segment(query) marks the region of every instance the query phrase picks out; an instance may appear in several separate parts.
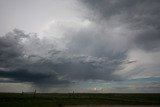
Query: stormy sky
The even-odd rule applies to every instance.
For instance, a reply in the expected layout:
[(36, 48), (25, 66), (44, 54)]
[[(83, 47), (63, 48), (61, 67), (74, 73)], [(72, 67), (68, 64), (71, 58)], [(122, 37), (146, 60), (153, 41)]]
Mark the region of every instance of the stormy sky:
[(160, 0), (0, 0), (0, 79), (0, 92), (12, 92), (31, 91), (36, 89), (40, 92), (108, 92), (160, 92), (160, 13)]

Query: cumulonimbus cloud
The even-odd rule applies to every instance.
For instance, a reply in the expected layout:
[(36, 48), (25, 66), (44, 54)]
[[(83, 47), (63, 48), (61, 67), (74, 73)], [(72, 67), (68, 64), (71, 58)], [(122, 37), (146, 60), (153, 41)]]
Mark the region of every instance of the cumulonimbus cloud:
[[(120, 80), (119, 76), (114, 74), (115, 70), (117, 70), (119, 65), (123, 62), (124, 56), (122, 53), (115, 53), (112, 57), (110, 53), (104, 51), (103, 55), (97, 54), (97, 51), (101, 51), (97, 48), (94, 49), (94, 46), (89, 46), (95, 50), (91, 52), (81, 50), (80, 51), (81, 46), (75, 45), (75, 39), (77, 42), (77, 44), (81, 45), (81, 42), (78, 43), (77, 38), (85, 40), (84, 36), (79, 37), (82, 32), (87, 36), (83, 31), (79, 32), (73, 37), (70, 38), (70, 42), (67, 42), (66, 46), (67, 50), (65, 48), (64, 50), (56, 48), (57, 44), (46, 42), (44, 42), (48, 40), (39, 39), (35, 34), (26, 34), (22, 31), (16, 29), (11, 32), (0, 38), (1, 42), (1, 54), (0, 58), (1, 62), (1, 70), (0, 77), (13, 79), (14, 81), (25, 82), (31, 82), (35, 84), (67, 84), (76, 81), (93, 80), (97, 79), (110, 81), (111, 80)], [(89, 45), (95, 45), (95, 39), (93, 39)], [(79, 53), (72, 51), (72, 49), (80, 50)], [(122, 54), (122, 57), (120, 57), (116, 54)], [(88, 38), (90, 39), (90, 35)], [(87, 46), (87, 44), (83, 46)], [(70, 32), (73, 33), (75, 32)]]

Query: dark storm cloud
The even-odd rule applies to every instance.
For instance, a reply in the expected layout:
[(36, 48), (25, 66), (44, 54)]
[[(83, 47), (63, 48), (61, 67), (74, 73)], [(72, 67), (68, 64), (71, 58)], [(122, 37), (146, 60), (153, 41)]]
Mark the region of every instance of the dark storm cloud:
[(19, 63), (20, 62), (23, 55), (23, 49), (22, 49), (23, 47), (19, 44), (20, 40), (21, 39), (26, 36), (22, 31), (15, 29), (14, 31), (9, 33), (4, 36), (0, 37), (0, 63), (1, 61), (0, 65), (1, 67), (12, 66), (12, 63), (15, 68), (15, 62)]
[(58, 77), (54, 77), (57, 75), (52, 74), (54, 75), (50, 74), (38, 73), (30, 72), (24, 69), (18, 69), (14, 71), (7, 71), (9, 72), (4, 71), (0, 71), (0, 77), (12, 79), (12, 82), (30, 82), (35, 84), (36, 85), (48, 85), (53, 84), (51, 85), (61, 84), (68, 83), (68, 81), (64, 81), (64, 80), (61, 81), (56, 78)]
[[(90, 55), (90, 51), (88, 55), (80, 55), (84, 52), (83, 51), (82, 49), (79, 53), (75, 53), (71, 51), (59, 50), (55, 49), (53, 45), (53, 47), (48, 45), (50, 43), (45, 44), (45, 42), (35, 37), (30, 37), (34, 35), (26, 34), (22, 31), (18, 30), (14, 30), (14, 31), (7, 34), (6, 36), (0, 37), (0, 41), (1, 46), (0, 53), (1, 53), (0, 58), (1, 62), (0, 67), (0, 77), (12, 79), (12, 81), (19, 82), (29, 82), (33, 83), (37, 85), (43, 85), (68, 84), (73, 82), (73, 81), (96, 80), (105, 80), (109, 81), (114, 80), (120, 80), (121, 78), (117, 75), (113, 74), (115, 70), (119, 70), (118, 66), (122, 63), (123, 63), (124, 57), (125, 59), (124, 54), (119, 54), (113, 55), (107, 53), (109, 52), (105, 52), (102, 54), (104, 55), (97, 54), (97, 48), (93, 51), (91, 52), (95, 56), (90, 56)], [(74, 48), (69, 47), (69, 50), (72, 50)], [(111, 57), (108, 57), (104, 54), (107, 54)], [(80, 47), (76, 46), (77, 49), (80, 49)], [(72, 45), (75, 43), (71, 42), (71, 43)], [(74, 38), (73, 40), (77, 39), (78, 38)], [(81, 44), (80, 42), (76, 44)], [(89, 48), (93, 48), (95, 47), (91, 47)], [(82, 39), (84, 39), (83, 36)], [(98, 50), (99, 51), (102, 49)]]
[(109, 61), (107, 62), (99, 61), (103, 59), (96, 59), (96, 61), (87, 61), (83, 58), (87, 58), (85, 55), (82, 59), (82, 57), (77, 58), (77, 57), (72, 59), (71, 61), (65, 61), (65, 63), (62, 63), (54, 64), (54, 69), (57, 73), (62, 74), (63, 74), (65, 79), (73, 81), (82, 80), (97, 80), (95, 79), (111, 81), (112, 80), (120, 80), (120, 77), (116, 75), (113, 74), (113, 70), (114, 72), (117, 68), (117, 66), (122, 62), (118, 61), (110, 62)]
[(160, 29), (152, 28), (150, 29), (145, 29), (145, 31), (143, 31), (138, 35), (135, 37), (135, 44), (139, 46), (139, 48), (143, 49), (147, 51), (149, 50), (152, 51), (159, 51), (160, 50), (159, 46), (160, 48)]
[(93, 15), (94, 13), (96, 17), (98, 13), (98, 17), (102, 18), (102, 19), (106, 20), (110, 18), (115, 15), (120, 14), (121, 14), (122, 11), (127, 11), (125, 10), (131, 8), (139, 2), (143, 2), (145, 0), (98, 0), (100, 1), (94, 0), (82, 0), (82, 2), (84, 2), (87, 6), (88, 8), (92, 9), (93, 13)]
[(37, 82), (35, 83), (39, 82), (44, 81), (44, 83), (46, 78), (50, 78), (50, 75), (36, 74), (31, 73), (26, 70), (22, 69), (18, 69), (20, 70), (5, 72), (7, 71), (0, 71), (0, 77), (4, 77), (9, 78), (22, 82)]
[[(16, 29), (12, 31), (14, 32), (10, 32), (4, 36), (0, 37), (0, 77), (6, 78), (13, 79), (12, 82), (14, 81), (23, 82), (31, 82), (38, 85), (39, 84), (57, 84), (68, 83), (67, 81), (63, 80), (58, 80), (58, 79), (57, 75), (53, 72), (52, 73), (53, 69), (50, 67), (52, 66), (49, 61), (43, 60), (45, 59), (40, 57), (40, 58), (36, 55), (30, 55), (27, 57), (25, 57), (25, 53), (24, 44), (22, 43), (23, 39), (25, 39), (29, 38), (29, 34), (24, 34), (24, 32)], [(30, 61), (31, 57), (33, 58), (33, 56), (38, 58), (39, 59), (35, 62)]]
[(125, 24), (128, 26), (128, 30), (129, 30), (133, 31), (131, 35), (126, 33), (126, 35), (130, 35), (130, 37), (129, 37), (135, 46), (136, 46), (147, 51), (155, 51), (159, 50), (160, 44), (160, 20), (160, 1), (158, 0), (97, 0), (82, 0), (82, 1), (91, 12), (92, 13), (86, 17), (89, 17), (96, 22), (99, 23), (104, 22), (102, 23), (107, 23), (113, 20), (117, 21), (118, 20), (121, 24), (121, 25)]

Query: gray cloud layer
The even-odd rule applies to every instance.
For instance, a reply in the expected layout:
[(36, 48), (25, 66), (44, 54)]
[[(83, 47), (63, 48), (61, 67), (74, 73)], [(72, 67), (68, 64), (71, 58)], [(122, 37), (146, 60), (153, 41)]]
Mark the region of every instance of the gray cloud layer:
[(159, 50), (160, 44), (160, 35), (159, 37), (160, 31), (160, 20), (159, 22), (160, 14), (160, 1), (158, 0), (98, 0), (100, 1), (92, 0), (82, 0), (83, 2), (87, 7), (94, 15), (95, 16), (91, 16), (92, 19), (98, 23), (103, 22), (107, 23), (113, 20), (116, 22), (117, 21), (119, 21), (120, 24), (115, 25), (117, 26), (126, 25), (128, 30), (131, 30), (133, 34), (127, 34), (125, 35), (129, 35), (132, 37), (128, 37), (133, 41), (136, 46), (142, 49), (147, 50)]

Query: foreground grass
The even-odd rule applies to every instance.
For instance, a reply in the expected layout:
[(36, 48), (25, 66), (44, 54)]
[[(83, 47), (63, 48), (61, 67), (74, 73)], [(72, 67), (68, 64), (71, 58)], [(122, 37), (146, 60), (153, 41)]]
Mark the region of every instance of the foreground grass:
[(62, 107), (68, 105), (105, 105), (103, 104), (112, 105), (160, 105), (160, 94), (107, 94), (89, 93), (70, 93), (66, 94), (60, 93), (48, 93), (50, 94), (45, 93), (31, 94), (10, 93), (0, 93), (0, 103), (1, 107)]

